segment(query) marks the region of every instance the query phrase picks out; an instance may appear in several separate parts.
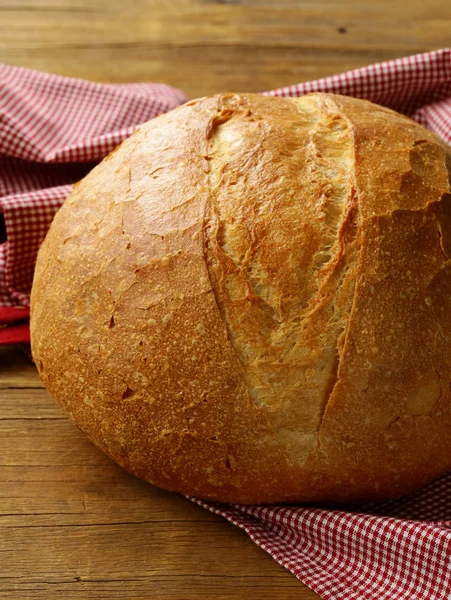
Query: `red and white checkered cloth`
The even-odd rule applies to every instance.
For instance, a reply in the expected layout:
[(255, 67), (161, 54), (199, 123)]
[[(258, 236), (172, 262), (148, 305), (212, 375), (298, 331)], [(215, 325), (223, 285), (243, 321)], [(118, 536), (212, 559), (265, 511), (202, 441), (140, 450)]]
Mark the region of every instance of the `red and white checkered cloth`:
[[(161, 84), (102, 85), (0, 65), (0, 207), (6, 227), (6, 236), (0, 222), (0, 236), (7, 238), (0, 246), (0, 343), (25, 342), (28, 338), (28, 302), (36, 252), (56, 211), (68, 193), (73, 182), (80, 178), (100, 159), (133, 131), (136, 125), (176, 106), (186, 100), (182, 92)], [(192, 500), (243, 528), (256, 543), (326, 600), (451, 600), (451, 477), (451, 473), (405, 499), (345, 509), (274, 506), (229, 506)], [(412, 117), (451, 143), (451, 50), (446, 49), (375, 65), (328, 78), (270, 91), (271, 95), (298, 96), (311, 91), (328, 91), (366, 98)]]
[(68, 194), (73, 183), (80, 179), (97, 163), (123, 140), (132, 134), (138, 125), (185, 102), (187, 98), (182, 92), (163, 84), (139, 84), (105, 85), (47, 74), (0, 64), (0, 222), (0, 269), (0, 345), (30, 341), (27, 322), (29, 297), (37, 251), (56, 212)]

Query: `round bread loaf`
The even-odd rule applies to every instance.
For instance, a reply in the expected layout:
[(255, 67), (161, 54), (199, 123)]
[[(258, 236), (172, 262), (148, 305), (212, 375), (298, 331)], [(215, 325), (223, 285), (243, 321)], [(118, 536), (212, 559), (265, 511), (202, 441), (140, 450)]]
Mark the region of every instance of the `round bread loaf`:
[(107, 454), (132, 473), (166, 489), (215, 500), (245, 503), (352, 501), (393, 497), (409, 492), (451, 468), (451, 236), (450, 149), (434, 135), (407, 118), (368, 102), (329, 94), (311, 94), (298, 99), (282, 99), (249, 94), (225, 94), (191, 102), (144, 125), (78, 184), (57, 214), (39, 254), (32, 294), (32, 349), (43, 383), (74, 421)]

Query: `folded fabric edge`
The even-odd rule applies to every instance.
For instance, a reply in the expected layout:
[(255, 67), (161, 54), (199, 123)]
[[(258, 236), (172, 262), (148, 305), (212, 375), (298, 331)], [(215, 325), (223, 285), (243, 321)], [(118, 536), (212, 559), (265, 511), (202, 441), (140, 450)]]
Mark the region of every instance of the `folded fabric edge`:
[(29, 321), (25, 322), (21, 322), (17, 324), (4, 326), (0, 325), (0, 346), (13, 345), (28, 343), (30, 342), (30, 336)]

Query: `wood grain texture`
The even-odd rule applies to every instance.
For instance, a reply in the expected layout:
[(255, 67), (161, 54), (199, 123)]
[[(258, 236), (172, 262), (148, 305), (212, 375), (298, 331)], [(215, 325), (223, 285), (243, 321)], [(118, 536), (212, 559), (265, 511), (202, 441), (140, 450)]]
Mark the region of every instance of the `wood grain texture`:
[(0, 348), (0, 598), (20, 600), (76, 599), (85, 600), (142, 599), (174, 600), (249, 599), (276, 600), (313, 599), (318, 597), (251, 542), (245, 533), (179, 495), (163, 491), (133, 477), (111, 461), (88, 440), (67, 418), (43, 388), (34, 368), (19, 350)]
[(261, 91), (320, 77), (379, 61), (447, 46), (451, 43), (451, 4), (440, 0), (407, 0), (401, 3), (390, 0), (376, 0), (370, 3), (353, 0), (292, 1), (181, 0), (162, 2), (158, 0), (96, 0), (1, 0), (0, 5), (0, 61), (72, 76), (110, 82), (159, 80), (180, 87), (191, 97), (225, 91)]
[[(219, 599), (304, 600), (318, 598), (256, 546), (240, 530), (177, 495), (165, 492), (133, 478), (105, 457), (70, 423), (43, 389), (34, 368), (17, 349), (0, 349), (0, 597), (7, 599), (119, 599), (204, 600)], [(168, 2), (147, 0), (0, 0), (0, 62), (106, 82), (163, 81), (183, 89), (191, 97), (225, 91), (261, 91), (320, 77), (388, 59), (451, 45), (451, 4), (438, 0), (375, 1), (367, 3), (356, 0), (297, 1), (293, 0), (179, 0)]]

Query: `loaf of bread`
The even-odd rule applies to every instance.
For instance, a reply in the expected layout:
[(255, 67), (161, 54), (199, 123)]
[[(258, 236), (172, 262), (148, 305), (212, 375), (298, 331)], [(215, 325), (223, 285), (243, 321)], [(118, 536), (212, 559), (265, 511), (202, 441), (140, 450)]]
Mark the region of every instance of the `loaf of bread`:
[(366, 101), (328, 94), (312, 94), (293, 100), (246, 94), (225, 94), (193, 101), (142, 126), (76, 186), (55, 219), (39, 253), (32, 294), (32, 351), (45, 386), (80, 428), (113, 459), (135, 475), (164, 488), (218, 501), (247, 503), (364, 501), (403, 495), (451, 469), (451, 151), (443, 142), (412, 120)]

